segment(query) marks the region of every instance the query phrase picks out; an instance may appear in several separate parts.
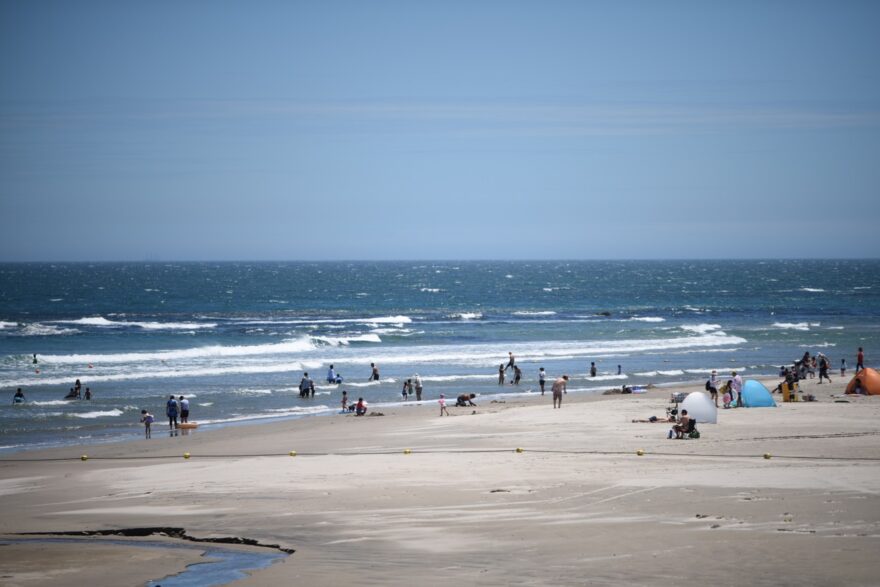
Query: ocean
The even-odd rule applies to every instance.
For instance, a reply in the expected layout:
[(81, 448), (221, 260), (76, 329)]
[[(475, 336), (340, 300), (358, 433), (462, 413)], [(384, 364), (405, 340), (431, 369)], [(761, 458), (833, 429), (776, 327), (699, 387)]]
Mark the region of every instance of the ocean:
[[(880, 260), (767, 260), (761, 261), (403, 262), (53, 263), (0, 265), (0, 391), (7, 399), (0, 408), (0, 451), (143, 438), (140, 409), (149, 409), (157, 418), (153, 434), (167, 433), (164, 404), (170, 394), (187, 396), (191, 403), (191, 419), (206, 428), (283, 418), (337, 414), (343, 388), (354, 401), (361, 396), (375, 409), (403, 403), (402, 383), (417, 373), (424, 382), (424, 400), (434, 405), (439, 394), (477, 393), (477, 404), (512, 394), (538, 394), (537, 372), (543, 366), (550, 380), (563, 373), (570, 374), (569, 393), (596, 393), (623, 385), (693, 383), (698, 390), (713, 367), (723, 374), (735, 369), (747, 377), (773, 375), (807, 351), (829, 355), (836, 375), (844, 357), (852, 374), (857, 346), (865, 347), (868, 364), (880, 345)], [(524, 374), (519, 386), (497, 384), (498, 366), (506, 361), (511, 351)], [(62, 399), (78, 378), (94, 394), (91, 401)], [(299, 398), (298, 383), (306, 370), (316, 382), (315, 398)], [(330, 363), (345, 380), (339, 385), (324, 382)], [(28, 401), (14, 406), (11, 397), (20, 386)], [(369, 382), (370, 362), (380, 367), (380, 381)], [(590, 362), (596, 362), (597, 376), (589, 377)]]

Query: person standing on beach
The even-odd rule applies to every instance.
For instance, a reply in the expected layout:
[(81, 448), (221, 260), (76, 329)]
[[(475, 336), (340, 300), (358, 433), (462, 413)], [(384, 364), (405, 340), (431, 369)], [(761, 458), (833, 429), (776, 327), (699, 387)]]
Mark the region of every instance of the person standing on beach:
[(732, 375), (731, 384), (732, 389), (730, 393), (735, 394), (736, 406), (734, 407), (743, 407), (741, 391), (742, 393), (743, 382), (741, 377), (734, 370), (731, 374)]
[(864, 353), (862, 347), (858, 347), (857, 359), (856, 370), (857, 375), (864, 367)]
[(503, 363), (499, 365), (498, 378), (498, 384), (499, 386), (504, 385), (505, 379), (505, 368)]
[(369, 381), (379, 381), (380, 377), (379, 370), (375, 363), (371, 363), (371, 374), (368, 380)]
[(597, 369), (595, 363), (596, 362), (591, 362), (590, 373), (590, 377), (595, 377), (597, 373)]
[(514, 380), (510, 383), (514, 385), (519, 385), (521, 379), (522, 373), (522, 372), (519, 366), (514, 366)]
[(154, 419), (153, 415), (149, 413), (146, 409), (142, 409), (140, 422), (144, 424), (145, 428), (145, 438), (150, 440), (151, 436), (151, 424), (153, 423)]
[(410, 382), (408, 380), (403, 383), (402, 394), (403, 400), (406, 401), (408, 400)]
[(555, 381), (552, 387), (553, 401), (553, 408), (561, 408), (562, 398), (563, 393), (567, 393), (567, 383), (569, 379), (568, 375), (564, 375)]
[(416, 400), (421, 402), (422, 398), (423, 385), (419, 374), (415, 374), (413, 378), (414, 388), (415, 386)]
[(509, 360), (507, 365), (504, 369), (505, 371), (509, 368), (513, 368), (515, 365), (515, 360), (514, 356), (511, 351), (510, 353), (509, 351)]
[(303, 376), (299, 385), (300, 397), (303, 398), (308, 398), (311, 386), (311, 381), (309, 377), (307, 372), (304, 372)]
[(841, 363), (840, 372), (841, 378), (845, 378), (846, 366), (846, 360), (847, 359), (843, 358), (841, 359)]
[(178, 399), (180, 407), (180, 419), (181, 423), (188, 423), (189, 409), (190, 405), (188, 400), (181, 394)]
[(172, 394), (166, 404), (166, 414), (169, 419), (169, 428), (173, 430), (178, 426), (178, 405), (173, 395)]
[(539, 384), (541, 392), (541, 395), (544, 395), (545, 391), (546, 374), (545, 369), (541, 367), (538, 374), (539, 380)]
[(342, 393), (341, 402), (342, 413), (346, 412), (348, 408), (348, 398), (347, 391), (343, 389)]

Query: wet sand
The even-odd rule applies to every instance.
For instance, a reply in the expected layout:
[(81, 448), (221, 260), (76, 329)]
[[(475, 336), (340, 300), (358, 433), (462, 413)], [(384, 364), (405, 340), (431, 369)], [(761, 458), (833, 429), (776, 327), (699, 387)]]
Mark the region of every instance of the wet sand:
[[(384, 417), (332, 416), (222, 429), (169, 438), (155, 425), (153, 440), (15, 454), (0, 464), (0, 494), (4, 501), (0, 533), (90, 530), (175, 525), (198, 537), (241, 536), (297, 550), (294, 555), (236, 584), (259, 586), (286, 584), (339, 585), (567, 585), (680, 584), (682, 580), (729, 585), (875, 585), (880, 563), (874, 555), (880, 542), (880, 397), (852, 397), (839, 404), (830, 396), (843, 393), (843, 381), (830, 384), (805, 383), (804, 390), (817, 395), (819, 402), (780, 404), (778, 408), (721, 410), (717, 425), (700, 424), (700, 440), (667, 440), (668, 425), (631, 423), (631, 419), (663, 415), (673, 389), (656, 389), (640, 396), (565, 396), (562, 409), (554, 410), (548, 395), (450, 409), (452, 417), (439, 417), (436, 402), (383, 409)], [(47, 573), (62, 572), (76, 561), (2, 546), (0, 568), (16, 580), (39, 563)], [(125, 576), (126, 559), (107, 555), (106, 576), (89, 582), (95, 585), (144, 584), (140, 577)], [(14, 584), (53, 585), (48, 576)], [(146, 561), (160, 569), (184, 561)], [(27, 462), (36, 458), (68, 458), (72, 460)]]

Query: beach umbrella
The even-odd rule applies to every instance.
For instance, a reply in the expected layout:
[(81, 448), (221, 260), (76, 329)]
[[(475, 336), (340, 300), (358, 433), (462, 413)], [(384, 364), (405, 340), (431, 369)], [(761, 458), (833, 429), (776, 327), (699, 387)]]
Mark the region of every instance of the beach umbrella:
[(769, 390), (761, 383), (755, 380), (748, 380), (744, 383), (741, 395), (744, 407), (750, 408), (759, 407), (777, 407)]
[(689, 417), (693, 418), (699, 423), (717, 423), (717, 408), (712, 400), (705, 393), (697, 391), (689, 394), (680, 405), (680, 410), (687, 410)]
[(855, 385), (857, 378), (864, 392), (869, 395), (880, 395), (880, 373), (872, 368), (864, 368), (856, 374), (847, 386), (846, 393), (851, 394), (855, 393)]

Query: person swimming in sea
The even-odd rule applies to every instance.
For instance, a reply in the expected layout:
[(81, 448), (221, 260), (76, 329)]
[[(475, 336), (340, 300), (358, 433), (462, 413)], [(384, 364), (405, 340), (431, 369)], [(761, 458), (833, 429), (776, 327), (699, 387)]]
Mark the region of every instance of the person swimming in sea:
[(18, 388), (16, 392), (13, 397), (12, 403), (15, 404), (23, 403), (26, 401), (25, 396), (21, 388)]

